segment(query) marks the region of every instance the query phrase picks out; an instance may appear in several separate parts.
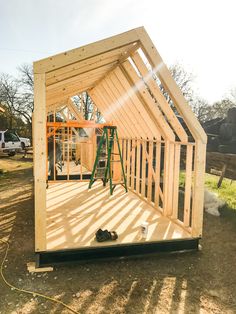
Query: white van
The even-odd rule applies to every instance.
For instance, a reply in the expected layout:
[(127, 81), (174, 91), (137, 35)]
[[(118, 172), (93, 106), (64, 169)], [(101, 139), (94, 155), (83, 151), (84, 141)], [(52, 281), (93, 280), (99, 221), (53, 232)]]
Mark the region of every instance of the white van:
[(14, 156), (16, 153), (17, 152), (21, 151), (21, 143), (20, 139), (17, 134), (16, 134), (12, 131), (7, 130), (3, 131), (0, 131), (0, 153), (8, 154), (10, 156)]

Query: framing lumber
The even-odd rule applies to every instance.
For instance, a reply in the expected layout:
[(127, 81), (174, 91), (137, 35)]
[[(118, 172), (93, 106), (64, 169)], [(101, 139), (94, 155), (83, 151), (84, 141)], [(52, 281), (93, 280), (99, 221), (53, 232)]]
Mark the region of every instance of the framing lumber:
[(69, 98), (67, 102), (67, 105), (70, 110), (74, 116), (77, 120), (78, 121), (80, 121), (84, 120), (83, 115), (81, 114), (76, 106), (73, 101)]
[(79, 83), (81, 81), (85, 81), (85, 84), (87, 79), (90, 80), (94, 78), (97, 79), (98, 76), (103, 76), (117, 64), (117, 62), (114, 63), (106, 65), (104, 65), (98, 68), (85, 71), (78, 75), (71, 77), (68, 78), (50, 85), (46, 88), (47, 91), (51, 91), (56, 90), (60, 88), (65, 88), (68, 86), (72, 86)]
[(179, 112), (184, 119), (194, 137), (200, 139), (205, 145), (207, 142), (207, 137), (204, 131), (196, 117), (188, 104), (169, 71), (146, 31), (145, 31), (144, 27), (136, 28), (137, 35), (141, 43), (142, 49), (144, 53), (152, 67), (154, 71), (162, 83), (164, 87), (169, 94)]
[(147, 68), (138, 52), (136, 52), (132, 55), (132, 59), (135, 64), (137, 68), (140, 72), (142, 76), (144, 81), (148, 86), (156, 100), (161, 109), (174, 130), (179, 137), (181, 141), (188, 141), (188, 137), (186, 133), (178, 119), (163, 95), (160, 90), (157, 84), (154, 80), (152, 75), (148, 69)]
[(123, 85), (124, 91), (129, 94), (128, 95), (130, 99), (133, 104), (133, 108), (135, 108), (136, 106), (139, 115), (138, 118), (141, 124), (142, 123), (143, 123), (143, 127), (149, 130), (149, 139), (153, 139), (153, 137), (160, 138), (160, 130), (150, 117), (149, 113), (144, 107), (142, 102), (138, 96), (135, 89), (134, 85), (131, 85), (129, 81), (126, 73), (122, 72), (122, 71), (118, 66), (117, 69), (114, 71), (121, 84)]
[[(49, 183), (56, 184), (60, 178), (71, 183), (76, 179), (86, 186), (89, 178), (97, 144), (97, 137), (104, 126), (117, 126), (121, 144), (128, 189), (136, 194), (149, 206), (162, 215), (164, 220), (179, 225), (181, 230), (187, 231), (189, 238), (198, 239), (202, 235), (205, 158), (206, 150), (206, 135), (195, 117), (145, 30), (141, 27), (115, 36), (38, 61), (34, 63), (35, 87), (35, 106), (33, 124), (34, 152), (35, 214), (35, 252), (47, 252), (46, 223), (46, 179), (48, 179), (47, 136), (52, 136), (54, 143), (54, 169), (56, 165), (56, 141), (62, 141), (63, 178), (58, 177), (55, 170)], [(104, 117), (104, 123), (97, 123), (93, 120), (84, 120), (83, 116), (70, 97), (79, 94), (84, 91), (88, 92), (93, 102)], [(184, 216), (180, 215), (179, 200), (179, 181), (181, 152), (186, 148), (186, 177), (184, 207)], [(157, 76), (174, 103), (175, 109), (167, 102), (157, 83)], [(91, 132), (87, 140), (79, 141), (78, 128), (89, 128)], [(175, 111), (180, 113), (193, 137), (193, 143), (189, 142), (188, 133), (177, 118)], [(113, 178), (120, 181), (120, 170), (119, 163), (113, 163)], [(58, 199), (62, 199), (64, 208), (73, 190), (69, 188), (66, 199), (61, 190), (57, 195)], [(60, 112), (64, 122), (56, 122), (56, 114)], [(77, 162), (80, 158), (80, 165), (73, 165), (74, 152)], [(53, 122), (47, 122), (47, 114), (54, 117)], [(71, 230), (67, 228), (67, 232), (71, 235)], [(121, 206), (116, 199), (117, 207)]]
[(108, 51), (110, 51), (137, 43), (139, 39), (136, 30), (138, 29), (134, 29), (124, 33), (102, 40), (95, 42), (91, 44), (62, 53), (35, 62), (35, 73), (41, 73), (53, 71), (59, 68), (61, 68), (70, 64), (76, 63), (80, 61), (88, 59), (94, 56), (98, 56)]
[(134, 106), (132, 101), (130, 97), (131, 97), (129, 89), (125, 90), (121, 83), (121, 82), (123, 78), (120, 78), (115, 72), (107, 81), (108, 85), (111, 81), (113, 84), (113, 91), (119, 101), (122, 105), (129, 117), (131, 117), (134, 122), (136, 133), (137, 134), (141, 134), (143, 137), (148, 138), (152, 138), (152, 133), (148, 127), (146, 125), (140, 113), (139, 109), (138, 102)]
[(134, 107), (129, 99), (129, 98), (128, 94), (126, 94), (119, 80), (115, 74), (116, 73), (112, 73), (109, 77), (110, 78), (105, 79), (107, 86), (112, 89), (112, 92), (115, 98), (114, 105), (117, 109), (122, 111), (124, 116), (127, 121), (127, 124), (130, 129), (132, 126), (133, 134), (133, 138), (137, 137), (137, 134), (145, 138), (149, 136), (148, 130), (146, 130), (142, 122), (142, 120), (140, 121), (138, 116), (138, 112), (136, 106)]
[(184, 207), (184, 223), (185, 227), (189, 227), (190, 223), (191, 203), (191, 198), (192, 178), (192, 171), (193, 151), (193, 146), (191, 146), (187, 145), (186, 154), (186, 162), (185, 181), (185, 188)]
[(143, 99), (146, 105), (145, 108), (151, 114), (149, 114), (155, 122), (159, 127), (159, 129), (164, 138), (174, 141), (175, 137), (175, 135), (167, 122), (159, 109), (156, 104), (154, 100), (151, 96), (149, 92), (148, 92), (142, 79), (140, 79), (135, 71), (135, 70), (129, 61), (125, 61), (122, 65), (122, 67), (127, 74), (135, 85), (137, 92)]
[(45, 94), (46, 96), (45, 83), (45, 74), (35, 74), (34, 77), (34, 123), (33, 127), (34, 149), (34, 173), (35, 195), (35, 251), (44, 251), (46, 248), (46, 176), (45, 178), (46, 170), (46, 127), (46, 101)]
[(64, 67), (55, 71), (47, 73), (46, 76), (46, 85), (49, 86), (59, 82), (63, 82), (69, 78), (76, 77), (80, 75), (89, 71), (95, 70), (104, 66), (113, 65), (118, 62), (119, 55), (114, 55), (116, 56), (112, 56), (108, 58), (101, 59), (101, 57), (94, 57), (89, 59), (81, 62), (79, 62), (75, 65)]
[(197, 140), (194, 152), (194, 171), (193, 188), (193, 192), (194, 198), (193, 196), (192, 215), (191, 227), (192, 229), (192, 236), (195, 237), (201, 237), (202, 235), (203, 218), (204, 196), (204, 184), (205, 176), (204, 178), (206, 159), (206, 144), (202, 143), (202, 141), (201, 140)]
[[(113, 88), (113, 84), (112, 82), (108, 82), (108, 83), (103, 80), (98, 86), (102, 88), (105, 93), (105, 97), (108, 97), (109, 101), (107, 112), (111, 112), (115, 114), (120, 117), (126, 126), (126, 130), (130, 133), (133, 138), (135, 138), (135, 134), (138, 134), (133, 121), (129, 121), (129, 119), (127, 113), (123, 107), (123, 105), (119, 100), (118, 96), (116, 96), (116, 92), (115, 88)], [(132, 128), (129, 127), (129, 125), (132, 125)], [(113, 89), (110, 89), (111, 86)]]
[(94, 121), (86, 120), (81, 121), (71, 120), (68, 119), (67, 122), (47, 122), (47, 127), (57, 127), (55, 128), (70, 127), (87, 128), (102, 128), (106, 126), (111, 126), (114, 124), (110, 123), (95, 123)]
[(104, 109), (103, 114), (105, 118), (109, 120), (109, 117), (112, 117), (118, 124), (123, 134), (123, 136), (129, 136), (133, 134), (129, 132), (127, 123), (125, 117), (123, 117), (123, 112), (117, 112), (117, 110), (111, 110), (112, 104), (114, 103), (113, 96), (110, 91), (109, 89), (108, 89), (100, 83), (96, 88), (95, 92), (94, 90), (95, 95), (103, 101)]

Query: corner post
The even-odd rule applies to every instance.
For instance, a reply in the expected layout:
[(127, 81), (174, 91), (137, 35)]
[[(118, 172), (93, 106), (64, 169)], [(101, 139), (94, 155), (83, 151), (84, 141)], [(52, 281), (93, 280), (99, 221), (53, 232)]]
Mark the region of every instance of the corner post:
[(191, 224), (192, 230), (192, 236), (195, 237), (202, 237), (203, 219), (204, 196), (205, 167), (206, 157), (206, 144), (205, 144), (200, 141), (196, 141), (195, 151), (194, 156), (194, 172), (193, 191), (193, 195), (192, 200), (193, 198), (192, 213), (192, 220)]
[(34, 148), (34, 193), (35, 215), (35, 251), (37, 252), (46, 250), (46, 161), (46, 97), (45, 74), (40, 74), (34, 73), (34, 120), (33, 126)]

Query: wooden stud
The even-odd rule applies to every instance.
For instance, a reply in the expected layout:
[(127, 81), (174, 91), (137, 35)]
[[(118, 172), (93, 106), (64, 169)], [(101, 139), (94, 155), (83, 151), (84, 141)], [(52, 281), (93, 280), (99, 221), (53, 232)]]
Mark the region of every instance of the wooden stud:
[(173, 205), (173, 181), (174, 161), (174, 143), (172, 143), (168, 141), (167, 140), (165, 144), (164, 161), (164, 173), (163, 178), (164, 182), (163, 195), (164, 196), (163, 203), (163, 212), (165, 216), (170, 216), (172, 215)]
[(177, 85), (163, 61), (151, 40), (147, 33), (143, 27), (136, 29), (139, 38), (141, 43), (142, 49), (149, 62), (157, 75), (161, 81), (164, 87), (169, 94), (179, 112), (184, 119), (185, 122), (188, 126), (191, 132), (195, 138), (200, 140), (204, 145), (207, 141), (207, 137), (203, 129), (200, 124), (184, 97)]
[(109, 121), (109, 120), (116, 121), (120, 133), (122, 133), (122, 136), (128, 136), (132, 135), (127, 131), (126, 119), (122, 119), (122, 114), (118, 114), (116, 111), (112, 110), (109, 108), (113, 101), (110, 97), (113, 95), (107, 93), (107, 91), (103, 85), (99, 84), (99, 86), (95, 88), (97, 89), (91, 91), (91, 94), (93, 98), (97, 103), (99, 107), (103, 108), (102, 111), (101, 111), (105, 119)]
[(191, 203), (191, 197), (192, 177), (192, 171), (193, 151), (193, 146), (188, 146), (187, 144), (186, 157), (186, 163), (185, 182), (185, 188), (184, 207), (184, 225), (187, 227), (189, 227), (190, 223)]
[(159, 131), (158, 127), (153, 122), (148, 113), (145, 109), (142, 103), (137, 94), (138, 94), (135, 86), (130, 84), (126, 72), (123, 72), (119, 67), (114, 71), (122, 86), (123, 84), (123, 89), (127, 99), (129, 99), (130, 102), (133, 108), (137, 108), (138, 109), (133, 111), (133, 116), (136, 112), (137, 118), (142, 126), (143, 126), (143, 128), (147, 130), (149, 139), (153, 139), (153, 137), (159, 137), (160, 132)]
[(126, 172), (127, 178), (127, 186), (130, 187), (131, 179), (130, 165), (131, 149), (131, 140), (129, 139), (127, 139), (127, 163), (126, 161), (127, 169), (127, 174)]
[[(113, 51), (110, 57), (105, 58), (106, 54), (105, 54), (101, 57), (95, 56), (97, 57), (94, 57), (89, 60), (85, 60), (72, 65), (67, 66), (57, 70), (50, 72), (46, 74), (46, 85), (49, 86), (58, 82), (61, 82), (69, 78), (78, 76), (89, 71), (100, 69), (101, 67), (110, 65), (117, 64), (120, 56), (119, 54), (114, 55)], [(118, 50), (122, 52), (122, 49)]]
[[(134, 122), (129, 120), (126, 110), (123, 108), (124, 104), (119, 100), (119, 96), (115, 88), (114, 87), (113, 82), (104, 80), (98, 85), (100, 86), (105, 90), (106, 94), (106, 95), (109, 99), (109, 103), (110, 105), (108, 109), (109, 111), (107, 112), (112, 112), (117, 115), (121, 117), (126, 127), (126, 129), (131, 135), (131, 137), (135, 137), (135, 134), (137, 134), (137, 130), (135, 128)], [(129, 126), (130, 123), (133, 127), (132, 130)]]
[(173, 219), (177, 219), (178, 217), (178, 212), (179, 194), (179, 182), (180, 164), (180, 159), (181, 145), (177, 143), (175, 145), (174, 170), (174, 174), (173, 185), (174, 183), (173, 190), (173, 210), (172, 217)]
[(170, 127), (162, 113), (159, 109), (154, 99), (150, 94), (147, 89), (142, 79), (138, 77), (138, 76), (130, 62), (127, 59), (122, 65), (127, 74), (135, 85), (138, 92), (142, 98), (146, 105), (145, 108), (151, 114), (149, 114), (158, 126), (161, 131), (160, 133), (161, 133), (164, 138), (169, 139), (173, 141), (175, 140), (175, 136), (172, 129)]
[(46, 162), (47, 164), (46, 155), (46, 117), (45, 76), (44, 74), (35, 74), (34, 77), (34, 122), (33, 126), (34, 150), (34, 170), (35, 202), (35, 251), (46, 251), (46, 176), (45, 178), (46, 170)]
[(48, 86), (47, 86), (46, 90), (49, 91), (59, 90), (59, 88), (66, 88), (67, 86), (71, 86), (76, 85), (80, 82), (83, 81), (86, 85), (86, 80), (97, 79), (100, 75), (101, 77), (104, 75), (112, 68), (114, 67), (114, 64), (108, 64), (96, 69), (88, 70), (87, 70), (83, 73), (74, 77), (73, 76), (66, 79), (62, 81), (56, 82), (55, 83)]
[[(137, 134), (140, 134), (143, 138), (152, 137), (152, 133), (150, 131), (146, 126), (140, 113), (137, 107), (138, 107), (138, 103), (135, 103), (135, 107), (133, 104), (131, 100), (129, 95), (131, 92), (131, 90), (127, 90), (123, 87), (121, 83), (122, 79), (117, 74), (117, 72), (113, 71), (115, 72), (111, 74), (111, 76), (107, 79), (108, 85), (110, 80), (113, 84), (114, 88), (114, 92), (116, 96), (121, 104), (123, 108), (124, 111), (124, 108), (129, 117), (133, 116), (131, 117), (133, 118), (128, 120), (132, 120), (135, 132), (134, 138), (137, 137)], [(129, 125), (131, 124), (130, 122)]]
[(146, 184), (146, 158), (145, 154), (146, 148), (146, 141), (144, 140), (142, 140), (142, 166), (141, 170), (142, 168), (141, 183), (141, 196), (144, 198), (146, 198), (145, 194)]
[(164, 113), (166, 115), (167, 119), (172, 126), (176, 133), (182, 141), (188, 141), (188, 138), (186, 133), (178, 119), (168, 103), (167, 102), (164, 96), (161, 92), (157, 84), (154, 80), (152, 75), (148, 70), (146, 66), (140, 56), (138, 52), (136, 52), (132, 55), (132, 59), (136, 66), (140, 72), (144, 80), (148, 86), (156, 100), (161, 109)]
[[(161, 143), (156, 142), (156, 158), (155, 171), (156, 175), (155, 186), (155, 203), (154, 203), (156, 208), (159, 209), (159, 198), (161, 193), (159, 192), (162, 192), (160, 186), (160, 182), (161, 160)], [(162, 198), (162, 203), (163, 201), (163, 196)]]
[(204, 144), (199, 140), (200, 141), (196, 141), (196, 144), (194, 152), (194, 169), (193, 192), (192, 216), (191, 222), (192, 234), (193, 237), (201, 237), (202, 235), (203, 219), (203, 214), (204, 192), (204, 183), (205, 177), (204, 177), (206, 157), (206, 144)]
[(134, 184), (135, 172), (136, 156), (135, 152), (136, 146), (136, 140), (134, 139), (132, 139), (131, 144), (132, 145), (131, 150), (131, 189), (134, 190)]
[(124, 168), (126, 176), (127, 176), (127, 139), (123, 139), (123, 150), (122, 155), (124, 166)]
[(141, 140), (137, 139), (137, 156), (136, 173), (136, 185), (135, 189), (138, 194), (140, 194), (140, 166), (141, 162), (140, 145), (140, 141)]
[(35, 72), (40, 73), (49, 72), (77, 62), (88, 59), (92, 57), (101, 55), (106, 52), (127, 46), (129, 47), (138, 41), (137, 31), (136, 33), (137, 28), (133, 30), (129, 31), (94, 43), (78, 48), (59, 54), (55, 55), (52, 57), (46, 58), (35, 62)]
[[(153, 141), (149, 141), (148, 144), (148, 170), (147, 187), (148, 187), (147, 192), (147, 201), (150, 202), (152, 201), (151, 196), (152, 198), (152, 190), (153, 174), (152, 169), (153, 171)], [(156, 179), (155, 177), (154, 179)]]
[[(122, 115), (122, 118), (125, 122), (127, 127), (132, 135), (133, 138), (135, 138), (137, 133), (138, 135), (139, 133), (139, 127), (137, 127), (137, 121), (134, 119), (128, 119), (131, 114), (131, 110), (127, 102), (127, 107), (124, 100), (122, 92), (118, 89), (119, 87), (120, 86), (116, 86), (117, 82), (116, 77), (114, 81), (114, 76), (111, 78), (103, 80), (100, 84), (102, 84), (112, 99), (113, 100), (111, 105), (109, 109), (112, 111), (116, 111), (117, 113)], [(131, 124), (132, 128), (129, 128)]]
[(103, 101), (106, 108), (103, 112), (105, 118), (109, 120), (109, 116), (113, 117), (119, 124), (119, 129), (121, 129), (123, 133), (123, 136), (128, 136), (132, 137), (132, 132), (129, 131), (127, 118), (124, 116), (124, 112), (119, 108), (114, 109), (113, 106), (115, 100), (113, 95), (107, 86), (102, 81), (97, 88), (96, 86), (96, 92), (98, 92), (100, 97)]

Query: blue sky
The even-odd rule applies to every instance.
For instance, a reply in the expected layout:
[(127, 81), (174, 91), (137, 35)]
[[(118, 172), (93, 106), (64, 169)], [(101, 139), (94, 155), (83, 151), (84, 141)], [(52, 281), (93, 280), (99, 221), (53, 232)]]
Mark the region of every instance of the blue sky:
[(236, 1), (232, 0), (197, 0), (147, 0), (143, 1), (133, 0), (37, 0), (0, 0), (0, 71), (15, 75), (17, 66), (43, 58), (53, 54), (77, 47), (140, 26), (145, 27), (165, 62), (168, 66), (179, 61), (187, 71), (192, 71), (196, 77), (194, 87), (198, 94), (211, 102), (219, 100), (232, 88), (236, 87), (236, 45), (235, 40), (236, 20), (235, 16), (236, 8)]

